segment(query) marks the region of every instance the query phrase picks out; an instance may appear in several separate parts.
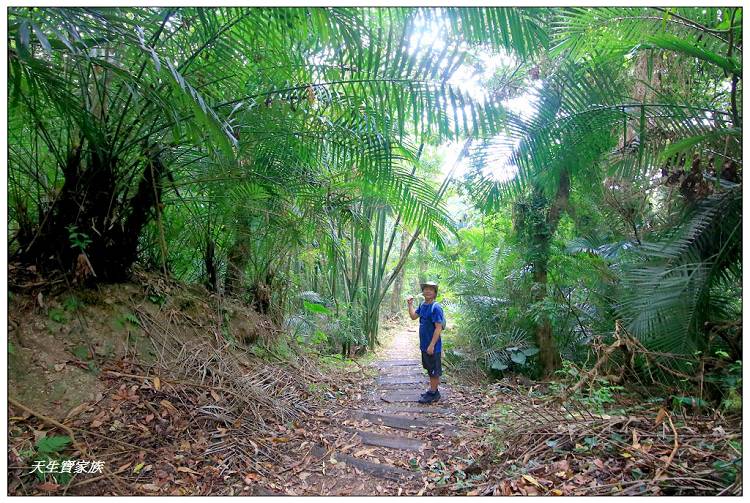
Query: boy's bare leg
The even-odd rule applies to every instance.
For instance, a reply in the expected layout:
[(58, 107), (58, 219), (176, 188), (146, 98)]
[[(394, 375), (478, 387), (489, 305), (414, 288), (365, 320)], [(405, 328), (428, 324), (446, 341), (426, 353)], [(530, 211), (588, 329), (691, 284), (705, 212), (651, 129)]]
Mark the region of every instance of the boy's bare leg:
[(438, 376), (431, 376), (429, 377), (430, 385), (430, 390), (431, 392), (435, 392), (438, 388), (439, 383), (440, 381), (440, 377)]

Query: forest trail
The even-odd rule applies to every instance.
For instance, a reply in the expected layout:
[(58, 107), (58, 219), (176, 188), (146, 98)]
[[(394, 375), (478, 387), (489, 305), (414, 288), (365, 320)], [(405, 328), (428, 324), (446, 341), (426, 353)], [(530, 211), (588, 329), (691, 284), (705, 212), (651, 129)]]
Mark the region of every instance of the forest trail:
[(453, 394), (451, 387), (441, 383), (441, 400), (435, 404), (420, 404), (416, 401), (428, 387), (428, 378), (421, 365), (416, 326), (405, 323), (396, 328), (391, 339), (376, 353), (376, 360), (369, 365), (378, 372), (371, 380), (367, 379), (359, 400), (333, 411), (331, 415), (342, 419), (329, 421), (326, 433), (332, 437), (343, 431), (347, 433), (347, 440), (338, 442), (342, 447), (317, 445), (310, 451), (320, 467), (314, 474), (302, 475), (301, 485), (291, 491), (297, 494), (355, 495), (377, 494), (390, 495), (422, 494), (431, 486), (428, 476), (433, 468), (459, 464), (466, 466), (465, 460), (456, 456), (463, 450), (455, 447), (461, 437), (456, 404), (451, 401)]

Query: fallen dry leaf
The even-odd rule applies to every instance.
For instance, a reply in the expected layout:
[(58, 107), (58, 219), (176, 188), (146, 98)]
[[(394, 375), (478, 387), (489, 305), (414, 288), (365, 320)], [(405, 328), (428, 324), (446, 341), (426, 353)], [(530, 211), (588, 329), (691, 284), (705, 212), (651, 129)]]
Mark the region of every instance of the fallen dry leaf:
[(250, 483), (251, 481), (255, 481), (262, 480), (262, 476), (256, 473), (250, 472), (245, 475), (244, 479), (246, 483)]
[(167, 411), (168, 411), (173, 414), (178, 412), (178, 411), (174, 405), (169, 401), (165, 399), (164, 399), (159, 402)]
[(353, 453), (354, 458), (355, 457), (362, 457), (368, 455), (372, 455), (376, 449), (377, 448), (366, 448), (357, 451)]
[(543, 486), (532, 476), (527, 474), (523, 474), (522, 478), (533, 485), (541, 489)]
[(72, 408), (65, 418), (63, 422), (67, 422), (70, 419), (76, 416), (87, 409), (89, 406), (89, 402), (85, 402), (73, 408)]
[(632, 431), (632, 436), (633, 440), (632, 445), (633, 449), (637, 450), (642, 446), (639, 442), (639, 437), (635, 429), (633, 430)]
[(176, 468), (177, 472), (189, 473), (193, 474), (200, 475), (200, 472), (198, 472), (190, 468), (181, 466), (181, 467)]
[(359, 442), (351, 444), (345, 446), (340, 449), (341, 452), (345, 452), (358, 445), (359, 445)]
[(118, 473), (124, 470), (133, 463), (132, 462), (132, 461), (122, 465), (115, 470), (116, 473)]
[(657, 426), (662, 423), (665, 418), (667, 414), (666, 410), (664, 408), (660, 408), (657, 414), (656, 420), (655, 421), (655, 425)]

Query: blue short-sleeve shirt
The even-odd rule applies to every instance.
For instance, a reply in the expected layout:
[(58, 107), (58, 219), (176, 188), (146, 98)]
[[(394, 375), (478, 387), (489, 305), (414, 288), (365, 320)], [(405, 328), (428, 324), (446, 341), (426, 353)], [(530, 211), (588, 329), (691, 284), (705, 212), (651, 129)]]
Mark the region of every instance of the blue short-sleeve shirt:
[[(414, 312), (419, 315), (420, 323), (419, 329), (420, 345), (420, 351), (426, 351), (433, 337), (435, 329), (435, 323), (444, 322), (444, 313), (442, 308), (438, 303), (434, 302), (430, 304), (422, 303)], [(441, 352), (442, 346), (441, 338), (439, 338), (435, 346), (435, 352)]]

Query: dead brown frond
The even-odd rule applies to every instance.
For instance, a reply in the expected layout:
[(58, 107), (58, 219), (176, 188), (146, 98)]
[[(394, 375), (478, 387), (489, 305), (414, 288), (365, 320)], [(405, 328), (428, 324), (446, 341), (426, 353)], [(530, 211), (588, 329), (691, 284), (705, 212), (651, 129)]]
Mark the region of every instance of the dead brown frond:
[(542, 401), (525, 396), (516, 389), (509, 389), (514, 401), (502, 407), (497, 440), (502, 446), (502, 457), (506, 463), (527, 466), (538, 482), (550, 481), (550, 487), (562, 485), (564, 494), (596, 495), (619, 494), (637, 495), (642, 494), (741, 494), (741, 479), (728, 480), (716, 471), (719, 464), (730, 466), (737, 455), (733, 455), (731, 441), (742, 437), (738, 426), (731, 427), (718, 415), (707, 417), (677, 417), (660, 406), (657, 410), (634, 410), (620, 416), (591, 412), (586, 405), (575, 399)]

